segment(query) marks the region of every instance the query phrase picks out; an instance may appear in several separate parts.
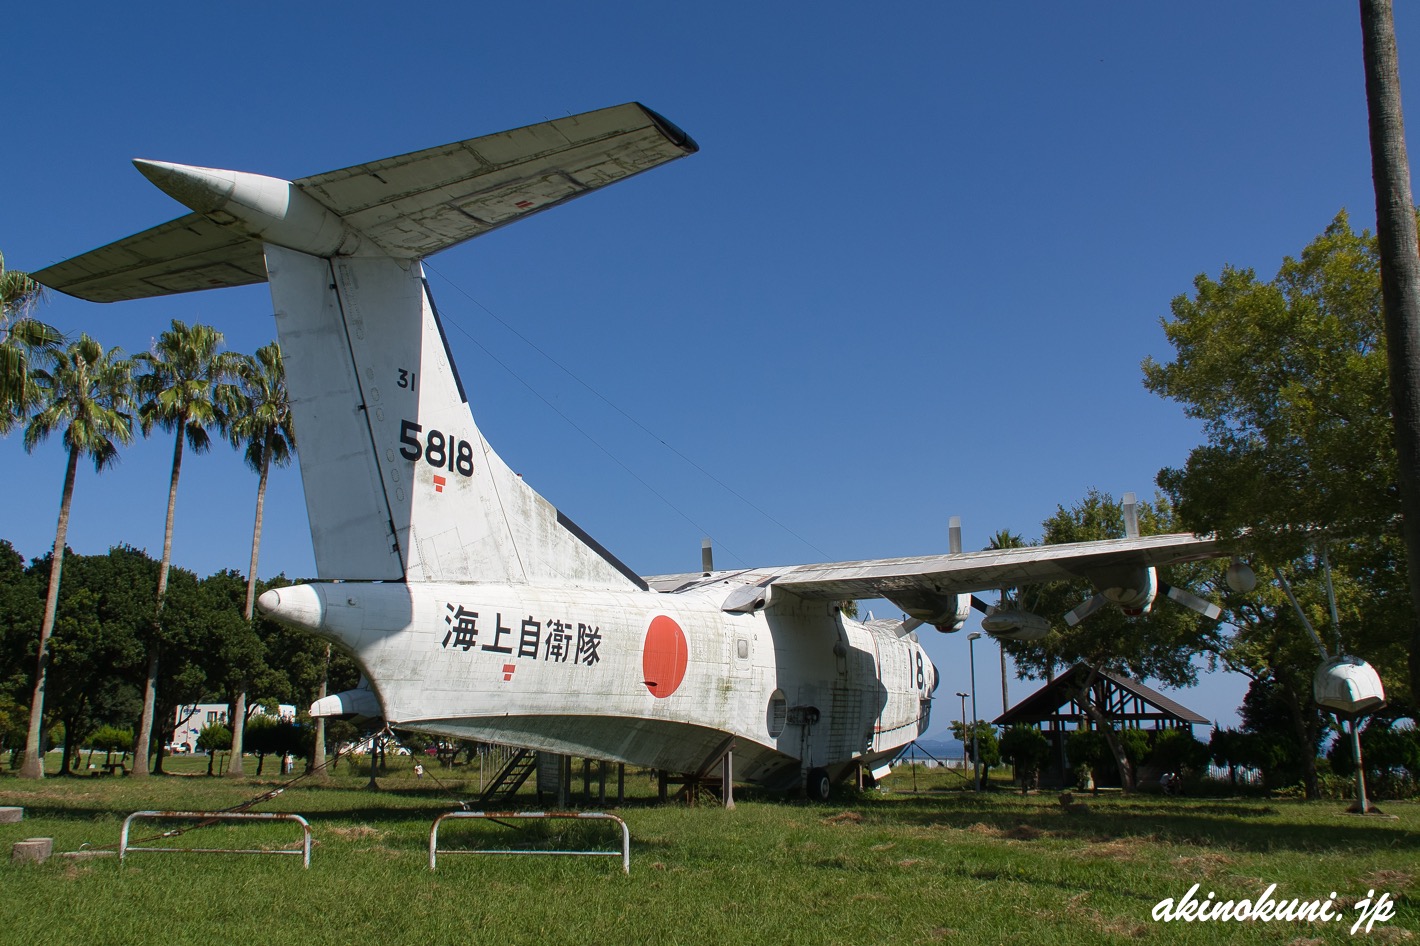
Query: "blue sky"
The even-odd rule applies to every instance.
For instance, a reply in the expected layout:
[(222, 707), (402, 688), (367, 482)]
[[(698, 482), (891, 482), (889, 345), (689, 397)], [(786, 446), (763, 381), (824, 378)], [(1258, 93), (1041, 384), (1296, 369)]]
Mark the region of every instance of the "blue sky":
[[(112, 4), (24, 5), (6, 15), (13, 42), (0, 62), (11, 117), (0, 238), (7, 265), (31, 271), (186, 212), (132, 169), (134, 156), (297, 177), (625, 101), (640, 100), (682, 126), (702, 145), (700, 154), (432, 258), (431, 281), (480, 426), (506, 460), (543, 494), (643, 575), (697, 569), (701, 536), (713, 536), (722, 568), (944, 552), (948, 517), (962, 516), (967, 549), (1004, 527), (1035, 538), (1044, 519), (1091, 488), (1151, 495), (1157, 470), (1181, 463), (1201, 434), (1179, 409), (1142, 389), (1140, 360), (1170, 356), (1158, 322), (1196, 274), (1235, 264), (1268, 278), (1345, 207), (1359, 227), (1374, 224), (1357, 10), (1340, 3), (1027, 4), (420, 4), (416, 14), (365, 1), (331, 5), (253, 2), (234, 10), (197, 4), (143, 13)], [(275, 336), (266, 286), (101, 306), (54, 295), (41, 314), (64, 329), (139, 352), (175, 318), (217, 325), (235, 350), (251, 351)], [(160, 552), (171, 439), (136, 441), (113, 472), (80, 474), (68, 543), (84, 554), (126, 542)], [(185, 463), (174, 540), (175, 562), (200, 573), (246, 567), (256, 480), (230, 448)], [(63, 463), (57, 442), (26, 455), (14, 435), (0, 444), (10, 503), (0, 533), (28, 557), (51, 546)], [(294, 467), (272, 478), (260, 574), (302, 576), (314, 571), (298, 474)], [(1217, 674), (1180, 699), (1228, 725), (1245, 685)], [(965, 636), (930, 636), (945, 695), (968, 687)], [(996, 645), (983, 640), (976, 656), (982, 716), (1001, 706)], [(1420, 21), (1403, 6), (1397, 22), (1403, 70), (1420, 43)], [(937, 708), (939, 722), (959, 714), (952, 697)], [(1036, 685), (1011, 680), (1017, 699)]]

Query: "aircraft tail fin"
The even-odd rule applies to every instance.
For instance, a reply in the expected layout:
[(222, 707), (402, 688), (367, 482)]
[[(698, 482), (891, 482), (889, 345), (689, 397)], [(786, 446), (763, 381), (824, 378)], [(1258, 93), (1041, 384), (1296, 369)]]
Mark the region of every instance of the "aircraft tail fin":
[(420, 265), (386, 257), (326, 259), (267, 244), (266, 262), (298, 435), (298, 451), (319, 575), (323, 578), (560, 583), (591, 587), (645, 587), (645, 583), (522, 481), (490, 447), (475, 424)]
[(629, 103), (290, 181), (243, 172), (139, 160), (140, 172), (195, 212), (35, 273), (43, 284), (84, 299), (111, 301), (269, 281), (293, 404), (300, 462), (319, 576), (334, 579), (477, 580), (643, 588), (647, 585), (522, 482), (489, 447), (475, 425), (418, 261), (434, 253), (696, 151), (697, 145), (675, 125), (638, 103)]

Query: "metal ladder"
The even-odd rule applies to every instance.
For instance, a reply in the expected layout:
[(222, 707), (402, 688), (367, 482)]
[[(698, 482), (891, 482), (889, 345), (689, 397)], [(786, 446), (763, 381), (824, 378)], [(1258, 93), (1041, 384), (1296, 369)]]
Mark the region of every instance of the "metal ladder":
[(503, 802), (513, 797), (537, 767), (537, 754), (535, 750), (520, 748), (512, 754), (508, 761), (492, 780), (480, 796), (480, 803), (485, 805), (491, 802)]

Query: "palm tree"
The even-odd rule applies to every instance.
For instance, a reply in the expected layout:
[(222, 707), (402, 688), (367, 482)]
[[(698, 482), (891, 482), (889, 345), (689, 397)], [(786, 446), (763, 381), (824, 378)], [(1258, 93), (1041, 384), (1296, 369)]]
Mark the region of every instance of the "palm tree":
[(6, 433), (38, 404), (39, 394), (30, 375), (29, 366), (31, 358), (43, 352), (57, 349), (64, 339), (55, 328), (29, 317), (29, 313), (42, 297), (44, 288), (23, 272), (5, 269), (3, 255), (0, 255), (0, 433)]
[(46, 676), (50, 657), (49, 643), (55, 620), (67, 530), (78, 461), (82, 454), (91, 458), (98, 472), (117, 460), (118, 445), (130, 442), (132, 435), (132, 415), (127, 412), (131, 402), (131, 365), (117, 347), (107, 350), (86, 334), (78, 342), (48, 355), (50, 368), (29, 372), (42, 400), (23, 433), (27, 453), (62, 426), (62, 437), (68, 456), (43, 618), (40, 630), (37, 670), (21, 777), (42, 778), (44, 774), (41, 734)]
[[(264, 497), (271, 465), (284, 466), (289, 464), (295, 443), (290, 401), (284, 378), (284, 366), (280, 346), (275, 341), (257, 350), (254, 356), (243, 356), (238, 370), (235, 399), (229, 408), (231, 419), (227, 432), (234, 447), (246, 446), (244, 457), (249, 467), (259, 475), (253, 536), (244, 610), (244, 617), (249, 624), (253, 619), (256, 593), (259, 549), (263, 522)], [(242, 755), (246, 709), (246, 694), (244, 686), (239, 693), (232, 717), (233, 745), (228, 775), (243, 776)]]
[(149, 642), (147, 673), (140, 724), (136, 740), (133, 776), (147, 776), (162, 639), (161, 621), (170, 564), (175, 505), (185, 443), (197, 454), (211, 448), (210, 428), (226, 428), (227, 416), (223, 406), (233, 400), (233, 389), (228, 379), (235, 374), (239, 358), (235, 354), (220, 351), (223, 337), (214, 327), (197, 324), (190, 327), (178, 319), (172, 321), (170, 329), (162, 333), (151, 351), (134, 357), (141, 372), (135, 381), (140, 402), (138, 417), (145, 436), (156, 426), (175, 434), (163, 547), (158, 578), (153, 633)]

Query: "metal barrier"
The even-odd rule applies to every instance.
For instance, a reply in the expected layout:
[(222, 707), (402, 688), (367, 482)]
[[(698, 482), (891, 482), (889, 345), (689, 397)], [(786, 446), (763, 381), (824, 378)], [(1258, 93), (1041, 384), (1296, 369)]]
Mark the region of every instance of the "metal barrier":
[[(611, 814), (588, 812), (489, 812), (455, 811), (439, 816), (432, 824), (429, 845), (429, 867), (431, 871), (436, 869), (436, 856), (438, 852), (438, 835), (440, 824), (447, 819), (520, 820), (554, 819), (615, 821), (620, 827), (622, 838), (621, 855), (623, 872), (629, 875), (630, 861), (630, 845), (629, 830), (623, 819)], [(452, 850), (444, 849), (443, 854), (536, 855), (584, 856), (617, 856), (618, 852), (613, 850), (578, 851), (485, 849), (477, 850)]]
[[(123, 822), (119, 849), (120, 861), (130, 852), (177, 853), (214, 853), (302, 855), (304, 868), (309, 869), (312, 833), (308, 822), (301, 815), (281, 813), (166, 811), (149, 810), (131, 813)], [(303, 841), (301, 850), (280, 849), (274, 850), (159, 847), (137, 847), (128, 845), (129, 826), (137, 819), (159, 820), (238, 821), (291, 821), (299, 824), (303, 832)], [(174, 831), (158, 836), (167, 837), (182, 832)]]

